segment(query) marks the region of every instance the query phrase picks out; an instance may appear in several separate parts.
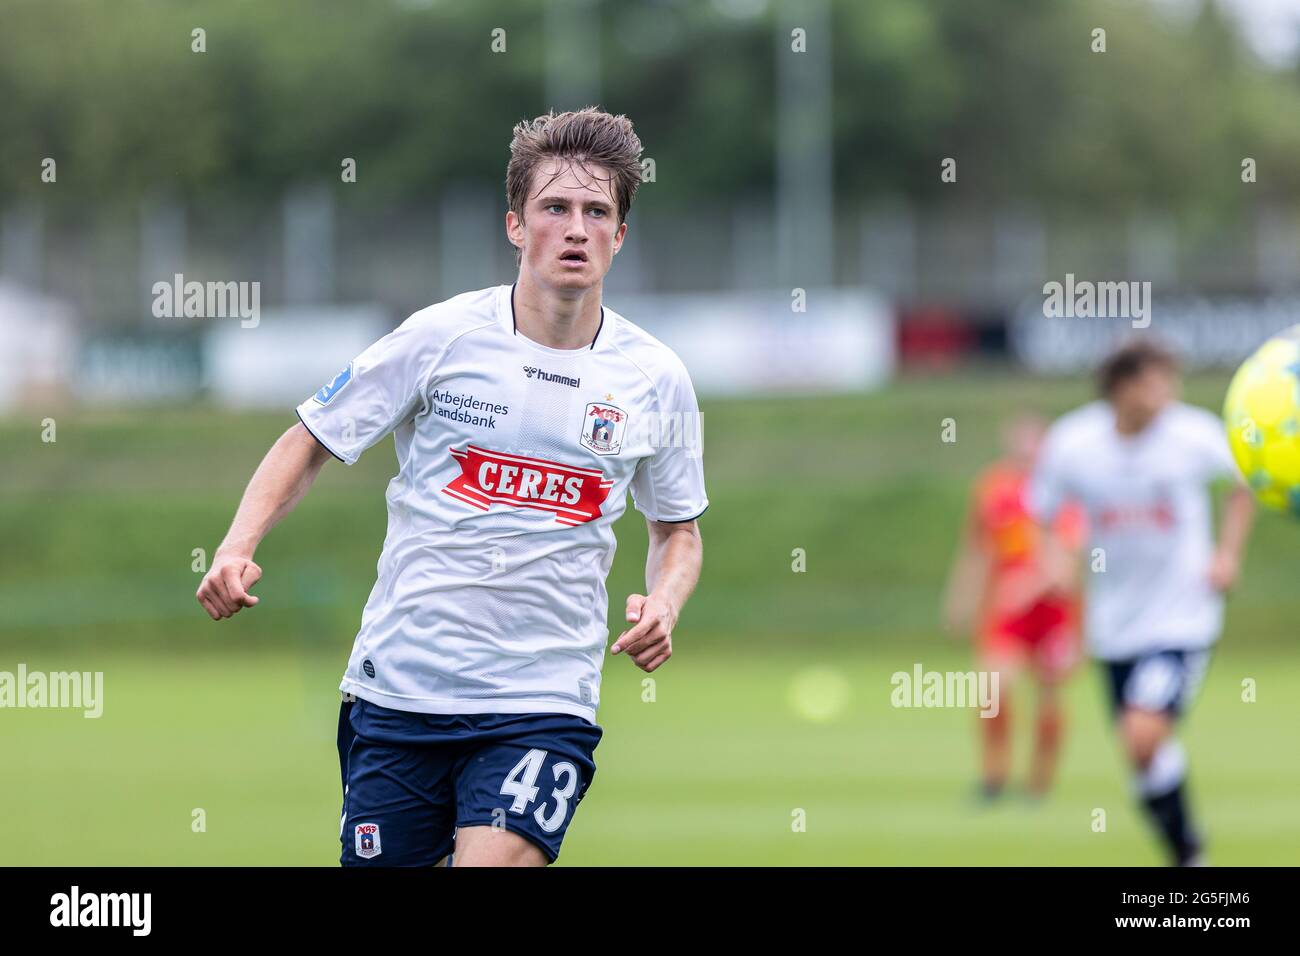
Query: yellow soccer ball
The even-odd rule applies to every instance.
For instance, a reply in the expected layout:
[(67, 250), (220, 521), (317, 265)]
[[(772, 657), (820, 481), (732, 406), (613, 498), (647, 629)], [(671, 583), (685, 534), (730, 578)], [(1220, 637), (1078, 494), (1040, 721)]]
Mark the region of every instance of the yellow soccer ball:
[(1224, 417), (1231, 449), (1238, 466), (1260, 503), (1267, 507), (1300, 516), (1300, 324), (1270, 339), (1245, 361), (1234, 375), (1225, 398)]

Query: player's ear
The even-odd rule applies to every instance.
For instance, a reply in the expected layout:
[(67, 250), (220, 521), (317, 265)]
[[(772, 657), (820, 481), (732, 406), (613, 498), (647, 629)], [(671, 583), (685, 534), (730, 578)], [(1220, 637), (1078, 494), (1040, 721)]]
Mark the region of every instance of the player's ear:
[(506, 214), (506, 229), (508, 240), (517, 248), (522, 249), (523, 239), (523, 222), (521, 218), (517, 216), (513, 210), (508, 210)]

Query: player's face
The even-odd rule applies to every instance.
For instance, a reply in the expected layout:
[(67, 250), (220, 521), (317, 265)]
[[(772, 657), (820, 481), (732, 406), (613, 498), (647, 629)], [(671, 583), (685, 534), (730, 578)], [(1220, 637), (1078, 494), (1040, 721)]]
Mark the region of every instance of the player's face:
[(534, 173), (532, 189), (526, 203), (522, 222), (511, 212), (507, 214), (507, 228), (511, 241), (522, 250), (521, 266), (542, 283), (556, 289), (585, 290), (598, 285), (610, 268), (613, 256), (622, 243), (627, 225), (617, 223), (618, 206), (609, 169), (589, 163), (585, 168), (573, 162), (554, 159), (542, 164)]
[(1137, 375), (1122, 384), (1116, 391), (1115, 404), (1122, 414), (1133, 419), (1145, 421), (1154, 418), (1177, 394), (1177, 377), (1173, 370), (1161, 365), (1153, 364), (1147, 366)]
[(1009, 457), (1023, 465), (1032, 465), (1038, 454), (1045, 432), (1045, 424), (1039, 419), (1026, 416), (1016, 419), (1004, 427), (1002, 438), (1005, 450)]

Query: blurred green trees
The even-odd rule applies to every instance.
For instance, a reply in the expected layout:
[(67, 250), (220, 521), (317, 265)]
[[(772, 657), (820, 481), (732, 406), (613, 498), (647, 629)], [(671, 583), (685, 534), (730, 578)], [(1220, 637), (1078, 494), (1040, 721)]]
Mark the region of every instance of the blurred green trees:
[[(565, 17), (599, 16), (599, 103), (633, 118), (657, 170), (658, 201), (676, 204), (711, 196), (766, 194), (772, 181), (775, 58), (800, 20), (800, 4), (786, 0), (561, 0), (549, 18), (542, 0), (374, 0), (235, 0), (75, 2), (68, 0), (0, 0), (0, 205), (33, 193), (53, 203), (117, 203), (150, 194), (276, 196), (302, 178), (337, 177), (344, 156), (357, 159), (359, 179), (346, 201), (388, 202), (431, 197), (453, 182), (500, 183), (512, 123), (546, 110), (547, 43)], [(957, 198), (981, 203), (1019, 200), (1095, 210), (1155, 204), (1219, 216), (1241, 200), (1240, 163), (1248, 155), (1259, 163), (1254, 198), (1300, 196), (1300, 90), (1296, 73), (1262, 65), (1211, 4), (1179, 18), (1149, 4), (1107, 0), (1083, 4), (1045, 0), (831, 0), (834, 35), (807, 40), (807, 57), (833, 46), (835, 174), (839, 202), (898, 192), (920, 201), (937, 197), (941, 158), (958, 158)], [(58, 190), (41, 184), (40, 163), (47, 156), (58, 161)], [(1093, 29), (1106, 30), (1106, 53), (1093, 52)], [(195, 28), (205, 30), (206, 53), (191, 52)], [(491, 49), (496, 28), (505, 30), (505, 53)]]

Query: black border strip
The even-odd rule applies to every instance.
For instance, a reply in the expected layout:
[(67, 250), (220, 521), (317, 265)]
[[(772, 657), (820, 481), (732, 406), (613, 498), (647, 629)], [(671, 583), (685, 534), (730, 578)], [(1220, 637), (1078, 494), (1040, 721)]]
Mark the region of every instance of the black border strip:
[(327, 444), (323, 441), (303, 418), (299, 410), (295, 407), (295, 413), (300, 421), (316, 441), (330, 453), (335, 458), (346, 465), (349, 463), (340, 456)]
[(704, 509), (695, 516), (683, 519), (651, 519), (654, 520), (659, 521), (659, 523), (684, 523), (696, 520), (708, 511), (709, 505), (706, 505)]

